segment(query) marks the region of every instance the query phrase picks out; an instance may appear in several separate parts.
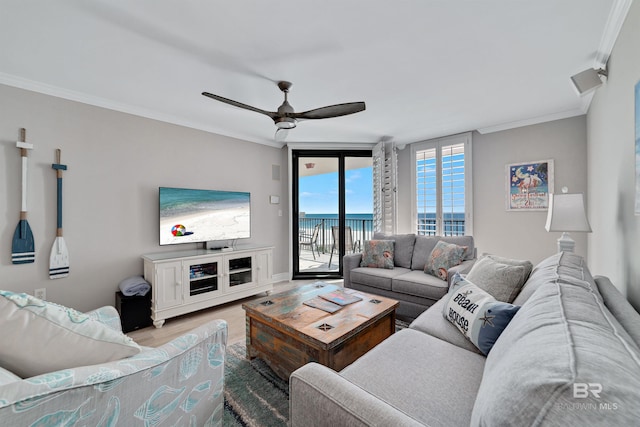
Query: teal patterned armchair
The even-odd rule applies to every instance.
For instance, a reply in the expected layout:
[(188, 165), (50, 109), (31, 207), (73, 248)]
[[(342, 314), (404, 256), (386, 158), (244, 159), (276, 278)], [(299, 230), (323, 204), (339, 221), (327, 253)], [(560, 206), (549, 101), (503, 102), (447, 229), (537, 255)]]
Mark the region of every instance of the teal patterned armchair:
[[(90, 426), (154, 426), (158, 425), (221, 426), (224, 409), (224, 362), (227, 339), (227, 323), (223, 320), (213, 320), (157, 348), (145, 348), (134, 356), (102, 364), (65, 369), (23, 379), (3, 378), (0, 372), (0, 424), (43, 427), (83, 425)], [(114, 329), (121, 331), (119, 315), (114, 307), (104, 307), (86, 314)]]

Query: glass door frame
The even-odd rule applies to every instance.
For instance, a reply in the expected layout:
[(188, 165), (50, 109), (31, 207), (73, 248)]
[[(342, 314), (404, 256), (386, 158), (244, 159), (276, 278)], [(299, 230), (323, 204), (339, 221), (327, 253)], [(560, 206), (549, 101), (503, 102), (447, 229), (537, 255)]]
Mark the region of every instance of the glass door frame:
[[(347, 150), (295, 149), (291, 151), (292, 179), (292, 234), (292, 279), (343, 279), (343, 257), (345, 253), (346, 194), (345, 159), (351, 157), (372, 157), (372, 150)], [(339, 227), (338, 270), (321, 272), (301, 272), (299, 266), (299, 214), (300, 210), (299, 195), (299, 158), (313, 157), (334, 158), (338, 160), (338, 223)]]

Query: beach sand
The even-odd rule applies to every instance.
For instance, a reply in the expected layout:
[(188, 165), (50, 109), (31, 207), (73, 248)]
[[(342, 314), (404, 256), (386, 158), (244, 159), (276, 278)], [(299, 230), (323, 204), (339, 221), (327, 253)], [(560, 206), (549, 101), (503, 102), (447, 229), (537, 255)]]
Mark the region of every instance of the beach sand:
[[(163, 217), (160, 221), (160, 245), (183, 243), (234, 239), (242, 237), (249, 237), (248, 234), (250, 224), (250, 211), (249, 207), (234, 208), (218, 210), (213, 210), (202, 213), (175, 216), (171, 217)], [(183, 236), (174, 236), (171, 232), (172, 227), (177, 224), (181, 224), (186, 227), (186, 232), (194, 233)], [(248, 235), (240, 236), (241, 231)]]

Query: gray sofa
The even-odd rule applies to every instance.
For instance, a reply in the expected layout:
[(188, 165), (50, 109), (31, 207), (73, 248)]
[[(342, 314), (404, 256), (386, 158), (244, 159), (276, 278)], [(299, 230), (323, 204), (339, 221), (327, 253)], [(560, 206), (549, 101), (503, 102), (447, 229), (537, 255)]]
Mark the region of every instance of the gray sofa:
[[(476, 252), (473, 236), (454, 236), (450, 237), (430, 236), (418, 236), (414, 234), (386, 235), (379, 233), (375, 233), (372, 239), (394, 240), (394, 269), (360, 267), (362, 255), (358, 253), (345, 255), (343, 259), (343, 267), (344, 287), (392, 298), (401, 302), (395, 315), (404, 320), (413, 320), (447, 293), (449, 286), (450, 278), (457, 272), (463, 274), (469, 271), (476, 258)], [(459, 265), (448, 270), (449, 281), (445, 281), (435, 276), (424, 273), (425, 262), (439, 240), (467, 247), (464, 256), (464, 261)]]
[(315, 363), (310, 363), (295, 371), (290, 378), (290, 421), (292, 426), (447, 426), (602, 425), (610, 426), (637, 425), (640, 417), (640, 316), (606, 277), (592, 277), (582, 258), (574, 254), (560, 253), (543, 261), (535, 267), (513, 303), (521, 307), (485, 358), (442, 314), (443, 299), (418, 317), (409, 327), (394, 334), (339, 373)]

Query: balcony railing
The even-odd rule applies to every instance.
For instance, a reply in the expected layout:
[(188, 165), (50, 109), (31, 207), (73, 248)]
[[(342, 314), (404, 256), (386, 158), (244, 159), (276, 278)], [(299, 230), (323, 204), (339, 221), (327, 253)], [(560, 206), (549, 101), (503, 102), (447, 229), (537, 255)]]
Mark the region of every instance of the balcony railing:
[[(320, 230), (316, 241), (319, 251), (325, 253), (331, 251), (333, 244), (332, 227), (340, 225), (338, 218), (299, 218), (299, 233), (309, 236), (312, 235), (316, 224), (320, 224)], [(369, 219), (345, 219), (345, 226), (351, 228), (353, 244), (357, 246), (359, 241), (360, 247), (365, 240), (371, 240), (373, 237), (373, 220)]]
[[(465, 235), (465, 219), (445, 219), (443, 222), (444, 230), (444, 236), (458, 236)], [(436, 220), (431, 218), (426, 219), (422, 218), (418, 222), (418, 230), (417, 234), (421, 235), (434, 236), (436, 235)]]
[[(333, 244), (332, 227), (340, 225), (338, 218), (299, 218), (299, 233), (309, 236), (312, 235), (316, 224), (320, 224), (320, 230), (316, 241), (318, 249), (321, 253), (326, 253), (331, 251)], [(371, 240), (373, 237), (373, 220), (369, 219), (345, 219), (345, 226), (350, 227), (352, 234), (352, 238), (355, 246), (359, 241), (360, 247), (365, 240)], [(465, 219), (445, 219), (443, 223), (445, 236), (459, 236), (465, 234)], [(436, 233), (436, 219), (426, 218), (419, 221), (417, 234), (432, 236)]]

